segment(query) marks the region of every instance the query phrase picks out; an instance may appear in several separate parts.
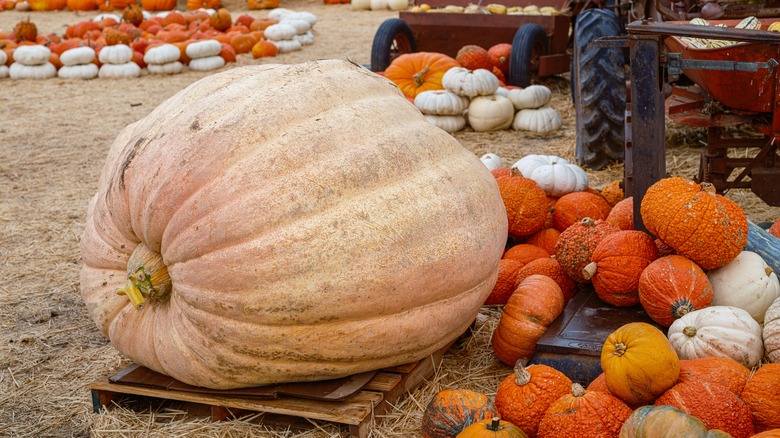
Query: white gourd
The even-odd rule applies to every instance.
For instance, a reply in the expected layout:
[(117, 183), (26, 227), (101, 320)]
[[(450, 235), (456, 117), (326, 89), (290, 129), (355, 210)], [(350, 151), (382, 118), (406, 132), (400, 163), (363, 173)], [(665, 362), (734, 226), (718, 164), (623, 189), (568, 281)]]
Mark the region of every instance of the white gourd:
[(147, 64), (147, 69), (150, 73), (155, 74), (177, 74), (182, 73), (183, 69), (183, 64), (178, 61), (174, 61), (169, 63), (161, 64)]
[(317, 21), (316, 15), (310, 12), (306, 11), (295, 11), (288, 15), (284, 17), (287, 18), (301, 19), (309, 22), (311, 28), (313, 28)]
[(495, 169), (505, 167), (503, 159), (499, 155), (492, 153), (487, 153), (480, 157), (480, 161), (491, 171)]
[(209, 15), (216, 13), (216, 10), (212, 8), (198, 8), (197, 11), (201, 11), (205, 12)]
[(87, 64), (67, 65), (60, 68), (57, 72), (57, 77), (64, 79), (92, 79), (98, 76), (99, 69), (97, 65), (92, 63), (85, 63)]
[(531, 85), (525, 88), (509, 90), (507, 97), (511, 100), (514, 105), (516, 110), (527, 109), (535, 109), (546, 105), (550, 102), (552, 95), (551, 89), (543, 85)]
[(8, 59), (7, 55), (5, 52), (5, 51), (0, 50), (0, 66), (2, 66), (6, 64)]
[(389, 8), (390, 9), (394, 11), (399, 11), (407, 9), (409, 6), (409, 1), (407, 0), (386, 0), (387, 4)]
[(370, 0), (370, 9), (373, 10), (384, 10), (389, 9), (389, 7), (387, 3), (387, 0)]
[(264, 30), (264, 34), (267, 39), (276, 41), (285, 40), (289, 40), (293, 38), (298, 33), (293, 26), (281, 22), (279, 23), (270, 25)]
[(730, 306), (738, 307), (747, 311), (760, 324), (764, 322), (764, 315), (769, 307), (780, 295), (780, 283), (776, 275), (759, 254), (749, 251), (742, 251), (733, 260), (723, 267), (709, 271), (707, 275), (713, 288), (713, 297), (711, 305)]
[(0, 79), (4, 78), (8, 78), (10, 76), (9, 67), (5, 65), (0, 65)]
[(45, 79), (55, 77), (57, 70), (53, 64), (48, 62), (44, 64), (34, 65), (25, 65), (18, 62), (13, 62), (9, 68), (9, 77), (12, 79)]
[(99, 61), (104, 64), (115, 64), (122, 65), (130, 62), (133, 58), (133, 52), (129, 45), (123, 44), (117, 44), (115, 45), (105, 46), (100, 49), (98, 56)]
[(496, 95), (500, 95), (506, 97), (508, 97), (508, 94), (510, 90), (505, 87), (499, 86), (495, 93)]
[(193, 42), (187, 45), (185, 51), (188, 57), (194, 60), (194, 59), (210, 57), (218, 55), (222, 49), (222, 45), (218, 40), (205, 40)]
[(117, 14), (109, 13), (103, 13), (96, 15), (93, 19), (93, 21), (97, 22), (101, 21), (105, 19), (112, 19), (119, 23), (122, 21), (121, 16)]
[(20, 64), (29, 66), (42, 65), (48, 63), (51, 55), (51, 51), (48, 47), (41, 45), (22, 45), (24, 46), (19, 46), (14, 49), (13, 56), (15, 62)]
[(776, 363), (780, 362), (780, 297), (773, 302), (767, 310), (764, 317), (764, 323), (762, 335), (766, 354), (771, 363)]
[(425, 119), (436, 126), (445, 131), (449, 133), (457, 132), (461, 130), (465, 127), (466, 123), (465, 117), (461, 116), (450, 116), (428, 115), (424, 115)]
[(209, 71), (218, 69), (224, 66), (225, 64), (224, 58), (216, 55), (214, 56), (205, 57), (193, 59), (189, 62), (188, 66), (190, 70), (199, 71)]
[(371, 0), (351, 0), (351, 6), (352, 10), (370, 10), (371, 8)]
[(468, 107), (467, 120), (469, 125), (477, 132), (482, 132), (506, 129), (510, 127), (513, 121), (514, 115), (514, 108), (510, 100), (506, 97), (495, 95), (479, 96), (472, 99)]
[(280, 7), (272, 9), (268, 14), (267, 17), (277, 21), (281, 21), (284, 17), (294, 13), (292, 10), (285, 8)]
[(543, 133), (559, 129), (562, 125), (562, 120), (559, 114), (554, 108), (548, 106), (536, 109), (525, 109), (518, 111), (515, 115), (512, 125), (513, 129), (518, 130), (523, 130), (540, 133)]
[(181, 56), (180, 48), (172, 44), (164, 44), (162, 45), (147, 49), (147, 50), (144, 56), (144, 62), (147, 64), (165, 64), (178, 61)]
[(278, 40), (280, 41), (272, 40), (268, 40), (276, 45), (279, 53), (285, 53), (293, 51), (301, 50), (302, 46), (299, 40), (293, 39), (288, 40)]
[(60, 56), (60, 62), (65, 66), (73, 66), (94, 63), (96, 53), (92, 47), (85, 46), (65, 50)]
[(311, 30), (311, 26), (309, 22), (305, 20), (298, 18), (294, 18), (286, 17), (280, 21), (279, 24), (283, 24), (288, 25), (294, 28), (296, 35), (300, 35), (305, 33)]
[(131, 61), (123, 64), (115, 64), (107, 63), (102, 65), (99, 70), (98, 75), (101, 78), (131, 78), (140, 76), (141, 70), (138, 64)]
[(442, 76), (442, 84), (444, 88), (459, 95), (471, 97), (493, 95), (499, 86), (499, 81), (495, 74), (485, 69), (470, 70), (462, 67), (452, 67)]
[(588, 187), (588, 176), (581, 167), (559, 156), (531, 154), (520, 159), (510, 167), (518, 169), (523, 176), (533, 180), (539, 184), (548, 196), (559, 197), (572, 192), (583, 191)]
[(461, 96), (446, 90), (427, 90), (421, 92), (415, 97), (414, 102), (415, 106), (424, 114), (431, 115), (462, 115), (469, 105), (469, 98)]
[(668, 330), (668, 339), (680, 358), (685, 360), (711, 356), (730, 358), (749, 368), (753, 368), (759, 364), (764, 352), (761, 326), (744, 310), (729, 306), (712, 306), (693, 311), (686, 314), (674, 321)]
[(303, 46), (308, 45), (312, 45), (314, 42), (314, 34), (310, 31), (300, 35), (297, 35), (293, 38), (296, 40)]

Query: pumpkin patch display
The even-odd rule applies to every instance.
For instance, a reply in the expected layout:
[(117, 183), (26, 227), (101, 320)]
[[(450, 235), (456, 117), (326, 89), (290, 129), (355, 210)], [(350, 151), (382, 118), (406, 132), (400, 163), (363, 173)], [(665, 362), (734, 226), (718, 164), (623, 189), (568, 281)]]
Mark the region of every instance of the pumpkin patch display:
[(733, 306), (745, 310), (761, 325), (764, 321), (764, 315), (769, 307), (780, 295), (780, 283), (777, 276), (760, 255), (750, 251), (741, 251), (731, 262), (720, 268), (709, 271), (707, 275), (712, 285), (713, 293), (712, 305), (719, 306)]
[(687, 257), (696, 263), (704, 270), (712, 270), (725, 265), (735, 258), (743, 249), (746, 243), (748, 226), (744, 211), (734, 202), (716, 193), (714, 187), (707, 183), (700, 184), (680, 177), (669, 177), (654, 183), (647, 191), (642, 200), (640, 211), (645, 225), (649, 232), (662, 240), (679, 254)]
[(585, 389), (578, 383), (574, 383), (570, 392), (555, 401), (545, 413), (539, 425), (538, 438), (579, 437), (617, 437), (622, 426), (632, 413), (632, 409), (612, 394), (598, 391), (589, 391)]
[[(433, 127), (386, 79), (343, 59), (292, 64), (237, 67), (195, 82), (122, 131), (110, 149), (97, 193), (90, 203), (82, 243), (81, 297), (97, 326), (129, 360), (192, 385), (220, 389), (257, 386), (271, 383), (326, 379), (419, 360), (451, 343), (469, 327), (495, 282), (507, 235), (507, 219), (495, 178), (476, 157), (451, 136)], [(365, 154), (372, 156), (370, 167), (353, 159)], [(231, 111), (224, 112), (224, 102), (230, 102)]]
[(486, 395), (478, 392), (466, 389), (444, 389), (436, 394), (427, 406), (423, 414), (422, 423), (422, 436), (426, 438), (443, 438), (454, 437), (471, 425), (486, 419), (491, 419), (496, 416), (495, 409)]
[(761, 365), (751, 376), (740, 395), (742, 400), (748, 405), (752, 414), (752, 419), (756, 432), (763, 432), (769, 430), (780, 428), (780, 364), (775, 363)]
[(707, 307), (711, 305), (713, 293), (711, 283), (702, 269), (697, 265), (685, 257), (677, 255), (672, 255), (659, 258), (648, 265), (641, 274), (638, 286), (638, 293), (640, 302), (649, 317), (657, 323), (665, 327), (670, 326), (673, 322), (687, 313)]
[(443, 90), (442, 78), (449, 69), (459, 65), (455, 59), (443, 54), (432, 52), (416, 52), (401, 55), (393, 60), (384, 72), (385, 77), (395, 83), (408, 98), (414, 99), (420, 92), (428, 90)]

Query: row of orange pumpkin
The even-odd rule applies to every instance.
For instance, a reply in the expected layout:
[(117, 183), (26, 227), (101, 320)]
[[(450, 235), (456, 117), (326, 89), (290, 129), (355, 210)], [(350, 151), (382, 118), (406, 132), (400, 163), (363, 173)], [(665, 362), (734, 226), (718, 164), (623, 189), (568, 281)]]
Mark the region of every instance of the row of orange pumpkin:
[[(175, 9), (177, 5), (177, 0), (1, 0), (0, 5), (0, 10), (23, 9), (28, 8), (33, 11), (54, 11), (67, 9), (73, 11), (86, 11), (99, 10), (109, 12), (122, 10), (129, 4), (138, 4), (146, 11), (170, 11)], [(186, 0), (186, 10), (195, 10), (203, 8), (210, 9), (217, 9), (221, 7), (221, 0)], [(248, 9), (271, 9), (279, 6), (280, 0), (247, 0)]]

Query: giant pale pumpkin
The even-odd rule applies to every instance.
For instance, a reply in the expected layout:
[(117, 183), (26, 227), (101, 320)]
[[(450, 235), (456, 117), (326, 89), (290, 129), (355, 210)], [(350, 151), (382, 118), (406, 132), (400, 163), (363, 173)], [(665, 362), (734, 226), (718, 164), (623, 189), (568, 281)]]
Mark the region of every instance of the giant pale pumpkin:
[(188, 383), (213, 388), (247, 387), (277, 382), (325, 379), (418, 360), (444, 347), (467, 329), (493, 286), (507, 235), (506, 216), (495, 179), (477, 158), (446, 133), (432, 126), (388, 80), (346, 61), (332, 60), (290, 65), (262, 65), (231, 69), (194, 83), (121, 132), (110, 149), (97, 192), (90, 203), (81, 247), (84, 264), (81, 276), (81, 293), (91, 316), (113, 345), (135, 362)]

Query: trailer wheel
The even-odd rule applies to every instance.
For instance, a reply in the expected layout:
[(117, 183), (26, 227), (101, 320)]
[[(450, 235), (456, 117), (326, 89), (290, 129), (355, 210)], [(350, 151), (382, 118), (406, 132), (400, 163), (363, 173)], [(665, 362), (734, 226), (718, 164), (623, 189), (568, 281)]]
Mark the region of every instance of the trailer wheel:
[(398, 18), (391, 18), (383, 22), (379, 27), (375, 35), (372, 46), (371, 57), (371, 70), (375, 72), (380, 72), (385, 70), (395, 58), (403, 54), (416, 52), (416, 44), (414, 36), (410, 27), (406, 22)]
[(590, 43), (603, 36), (621, 36), (621, 28), (617, 17), (611, 10), (599, 9), (589, 9), (578, 14), (574, 34), (572, 72), (577, 134), (575, 156), (579, 164), (595, 170), (602, 169), (612, 161), (624, 160), (625, 140), (626, 78), (624, 51), (618, 48), (596, 48)]
[(529, 23), (520, 27), (513, 38), (509, 67), (509, 75), (508, 80), (510, 84), (522, 87), (526, 87), (531, 84), (532, 79), (538, 75), (539, 67), (539, 57), (549, 54), (549, 40), (547, 34), (541, 26), (533, 23)]

